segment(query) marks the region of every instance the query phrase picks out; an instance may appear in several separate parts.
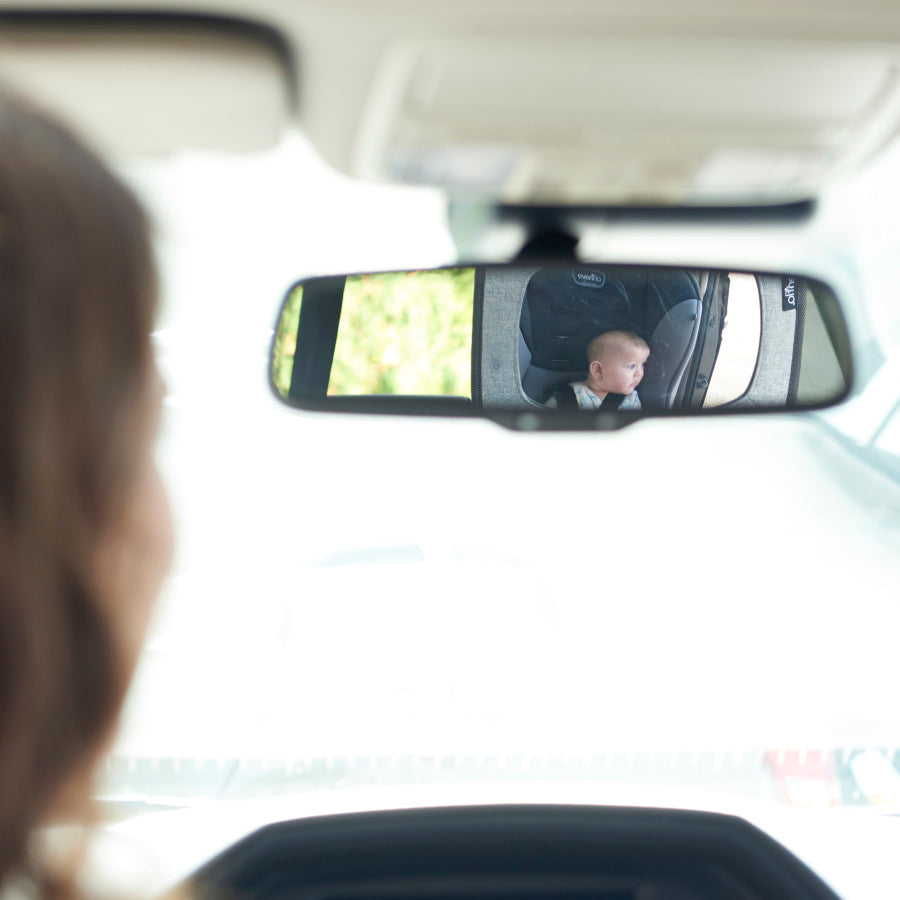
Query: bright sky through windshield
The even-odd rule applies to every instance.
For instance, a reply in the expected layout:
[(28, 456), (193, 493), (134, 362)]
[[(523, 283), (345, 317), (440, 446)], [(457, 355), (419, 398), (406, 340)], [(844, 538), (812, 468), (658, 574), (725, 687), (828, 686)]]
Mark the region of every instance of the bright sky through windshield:
[[(156, 344), (171, 394), (159, 454), (175, 507), (179, 551), (132, 694), (116, 754), (126, 759), (379, 759), (403, 755), (580, 757), (620, 751), (763, 751), (774, 746), (828, 748), (900, 740), (892, 684), (899, 615), (893, 595), (899, 511), (884, 500), (881, 484), (862, 464), (847, 465), (809, 421), (794, 418), (652, 423), (607, 436), (520, 436), (480, 422), (360, 419), (294, 414), (276, 405), (265, 383), (266, 344), (285, 288), (305, 274), (442, 264), (453, 259), (441, 198), (432, 192), (357, 185), (324, 169), (298, 137), (254, 160), (190, 156), (131, 169), (158, 222), (165, 300)], [(847, 597), (861, 639), (849, 640)], [(801, 471), (784, 463), (797, 457), (807, 460)], [(567, 472), (584, 472), (589, 489)]]

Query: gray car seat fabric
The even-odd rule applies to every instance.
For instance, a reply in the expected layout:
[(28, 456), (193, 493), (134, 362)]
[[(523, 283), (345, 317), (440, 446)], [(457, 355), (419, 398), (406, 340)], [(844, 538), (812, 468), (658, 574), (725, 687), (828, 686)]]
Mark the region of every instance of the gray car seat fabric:
[(650, 347), (650, 357), (638, 392), (643, 408), (671, 407), (697, 340), (701, 306), (700, 286), (696, 276), (689, 271), (624, 267), (553, 266), (534, 271), (526, 286), (520, 318), (518, 370), (524, 395), (537, 402), (543, 402), (554, 385), (586, 377), (586, 347), (598, 333), (619, 329), (633, 332), (644, 338)]
[(797, 399), (806, 308), (806, 284), (803, 279), (787, 276), (757, 276), (761, 317), (760, 344), (755, 371), (746, 392), (739, 398), (728, 405), (732, 407), (769, 407), (795, 403)]
[(521, 268), (505, 267), (486, 267), (483, 280), (476, 278), (476, 290), (481, 289), (480, 303), (476, 301), (476, 309), (481, 309), (481, 327), (480, 358), (476, 361), (481, 377), (472, 381), (478, 386), (476, 401), (486, 408), (509, 408), (538, 406), (522, 391), (518, 349), (521, 338), (519, 323), (522, 302), (529, 279), (538, 267), (526, 266)]

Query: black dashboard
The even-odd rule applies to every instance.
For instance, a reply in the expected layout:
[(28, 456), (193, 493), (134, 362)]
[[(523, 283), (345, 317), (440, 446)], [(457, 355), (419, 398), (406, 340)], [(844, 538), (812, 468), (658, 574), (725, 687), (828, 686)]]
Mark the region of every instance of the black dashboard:
[(437, 808), (346, 814), (293, 820), (266, 826), (232, 846), (197, 873), (190, 888), (202, 898), (308, 898), (314, 900), (560, 900), (669, 900), (787, 898), (835, 900), (837, 895), (797, 858), (763, 832), (738, 817), (712, 813), (663, 809), (538, 805), (505, 805)]

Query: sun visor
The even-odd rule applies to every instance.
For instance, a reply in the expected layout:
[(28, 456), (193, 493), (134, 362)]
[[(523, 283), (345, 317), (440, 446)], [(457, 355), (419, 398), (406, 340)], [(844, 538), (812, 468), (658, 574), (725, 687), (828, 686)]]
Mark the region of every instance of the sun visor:
[(62, 115), (103, 152), (120, 157), (165, 154), (180, 149), (204, 149), (242, 153), (274, 146), (288, 122), (293, 108), (291, 64), (285, 48), (270, 30), (241, 22), (204, 17), (53, 14), (19, 16), (0, 14), (0, 80)]
[(354, 173), (369, 177), (489, 193), (508, 202), (629, 203), (698, 203), (784, 202), (813, 196), (826, 179), (873, 153), (896, 131), (900, 119), (899, 46), (884, 42), (811, 41), (798, 38), (579, 35), (575, 36), (487, 34), (401, 41), (385, 49), (355, 144)]

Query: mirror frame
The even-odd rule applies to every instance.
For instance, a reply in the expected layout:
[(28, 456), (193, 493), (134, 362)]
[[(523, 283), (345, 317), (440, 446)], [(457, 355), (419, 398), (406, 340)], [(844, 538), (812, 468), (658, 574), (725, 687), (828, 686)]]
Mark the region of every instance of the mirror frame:
[[(438, 271), (442, 269), (474, 268), (476, 272), (494, 268), (539, 268), (545, 266), (572, 266), (669, 270), (677, 269), (734, 274), (739, 273), (761, 278), (798, 278), (813, 282), (818, 288), (816, 299), (844, 379), (844, 390), (820, 403), (804, 403), (802, 407), (788, 408), (783, 404), (734, 406), (733, 402), (711, 407), (594, 411), (543, 408), (535, 401), (535, 407), (481, 407), (464, 398), (435, 395), (351, 395), (296, 398), (284, 395), (275, 385), (272, 369), (279, 322), (292, 293), (303, 284), (363, 275), (393, 274), (404, 270), (391, 270), (312, 276), (292, 283), (281, 304), (270, 344), (267, 375), (271, 391), (280, 403), (297, 410), (362, 415), (387, 415), (485, 419), (515, 431), (614, 431), (644, 419), (677, 418), (770, 414), (801, 414), (831, 407), (843, 402), (852, 392), (855, 384), (855, 370), (850, 328), (839, 297), (833, 288), (816, 275), (800, 270), (750, 270), (743, 265), (649, 264), (641, 262), (594, 261), (548, 258), (507, 263), (459, 262), (435, 268), (408, 271)], [(483, 310), (477, 290), (473, 312), (472, 361), (473, 380), (480, 364), (481, 336)]]

